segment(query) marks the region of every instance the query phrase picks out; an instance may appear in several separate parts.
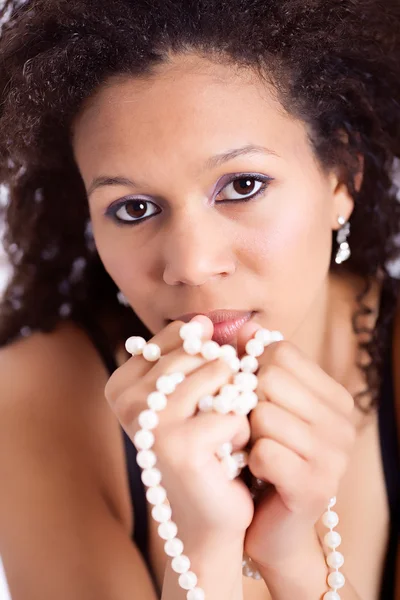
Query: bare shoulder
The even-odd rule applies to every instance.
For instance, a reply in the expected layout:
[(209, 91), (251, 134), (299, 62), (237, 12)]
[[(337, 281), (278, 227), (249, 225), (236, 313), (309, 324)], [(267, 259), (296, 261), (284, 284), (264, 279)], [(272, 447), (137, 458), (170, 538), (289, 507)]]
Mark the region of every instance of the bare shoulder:
[[(0, 349), (0, 437), (4, 451), (10, 450), (11, 444), (30, 443), (32, 451), (45, 455), (47, 461), (54, 460), (55, 467), (66, 473), (73, 473), (76, 478), (80, 476), (98, 487), (99, 493), (103, 495), (110, 508), (129, 530), (131, 526), (131, 511), (127, 498), (125, 468), (120, 427), (104, 396), (104, 389), (109, 376), (96, 349), (85, 332), (73, 322), (63, 322), (51, 333), (37, 332)], [(7, 436), (13, 436), (14, 440), (10, 440)]]

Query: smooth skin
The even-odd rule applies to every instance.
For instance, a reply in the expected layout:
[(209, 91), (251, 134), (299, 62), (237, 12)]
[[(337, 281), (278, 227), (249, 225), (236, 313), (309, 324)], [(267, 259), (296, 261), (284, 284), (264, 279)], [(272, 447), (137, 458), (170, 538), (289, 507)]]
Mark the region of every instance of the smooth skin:
[[(271, 530), (270, 505), (263, 506), (246, 541), (258, 560), (287, 557), (287, 547), (281, 543), (279, 557), (267, 547), (259, 525), (280, 541), (289, 512), (300, 529), (300, 514), (308, 532), (323, 503), (322, 495), (339, 483), (337, 497), (349, 589), (364, 600), (376, 600), (387, 537), (388, 513), (375, 414), (367, 418), (351, 405), (351, 397), (365, 386), (356, 364), (357, 342), (350, 323), (362, 282), (355, 276), (329, 274), (332, 230), (338, 229), (337, 216), (351, 217), (354, 202), (335, 171), (323, 171), (312, 151), (305, 124), (286, 114), (273, 92), (251, 73), (191, 55), (170, 57), (170, 64), (158, 67), (151, 78), (111, 78), (84, 106), (74, 125), (72, 146), (86, 187), (97, 249), (106, 268), (140, 318), (155, 336), (163, 336), (180, 314), (226, 308), (257, 311), (252, 322), (240, 334), (246, 337), (254, 325), (281, 330), (287, 341), (263, 355), (262, 387), (268, 401), (251, 417), (249, 434), (255, 442), (252, 468), (272, 481), (271, 460), (257, 458), (257, 440), (274, 446), (284, 473), (275, 502), (280, 510), (278, 528)], [(0, 546), (15, 600), (58, 598), (129, 600), (137, 589), (144, 600), (155, 600), (148, 573), (130, 537), (133, 526), (120, 427), (135, 435), (135, 420), (146, 392), (131, 397), (123, 391), (153, 380), (148, 366), (128, 357), (121, 348), (118, 368), (111, 381), (88, 337), (72, 323), (64, 323), (52, 335), (37, 334), (2, 351), (0, 359), (2, 394), (0, 465), (10, 476), (0, 515), (8, 515), (1, 523)], [(219, 534), (233, 528), (230, 511), (217, 525), (205, 511), (200, 489), (191, 510), (209, 518), (217, 536), (207, 533), (197, 554), (190, 554), (205, 586), (231, 600), (270, 600), (267, 583), (245, 580), (238, 593), (240, 545), (232, 543), (217, 544)], [(160, 588), (165, 579), (166, 599), (179, 597), (154, 523), (150, 521), (150, 557)], [(241, 194), (229, 179), (235, 174), (256, 174), (269, 181), (262, 193), (247, 202), (235, 202)], [(140, 224), (119, 226), (111, 216), (113, 202), (141, 199), (150, 204), (126, 204), (118, 209), (119, 218), (149, 217)], [(171, 452), (167, 448), (167, 420), (156, 437), (167, 457), (162, 468), (169, 477), (177, 477)], [(186, 430), (197, 428), (185, 465), (193, 464), (190, 457), (203, 455), (205, 440), (190, 415)], [(203, 532), (191, 516), (192, 528), (185, 524), (186, 507), (176, 511), (182, 527), (193, 540)], [(377, 280), (366, 300), (374, 311), (366, 324), (371, 325), (377, 314), (380, 286)], [(174, 491), (176, 503), (198, 488), (181, 481)], [(295, 496), (298, 485), (288, 485), (306, 474), (312, 493)], [(184, 360), (171, 333), (166, 349), (177, 363)], [(211, 430), (226, 427), (216, 414)], [(261, 183), (252, 180), (251, 193), (261, 190)], [(298, 461), (299, 453), (307, 453), (308, 466)], [(326, 531), (316, 523), (315, 529), (320, 540)], [(398, 362), (400, 337), (397, 332), (395, 357)], [(146, 374), (142, 381), (133, 376), (143, 368)], [(227, 375), (217, 372), (213, 386)], [(230, 487), (221, 480), (218, 488), (224, 492)], [(221, 155), (240, 149), (223, 162)], [(243, 498), (243, 527), (248, 515)], [(205, 476), (191, 471), (191, 481)], [(194, 397), (184, 399), (192, 411)], [(328, 455), (337, 458), (325, 469)], [(325, 436), (330, 426), (337, 435)], [(309, 467), (320, 459), (313, 474)], [(236, 486), (238, 504), (242, 489)]]

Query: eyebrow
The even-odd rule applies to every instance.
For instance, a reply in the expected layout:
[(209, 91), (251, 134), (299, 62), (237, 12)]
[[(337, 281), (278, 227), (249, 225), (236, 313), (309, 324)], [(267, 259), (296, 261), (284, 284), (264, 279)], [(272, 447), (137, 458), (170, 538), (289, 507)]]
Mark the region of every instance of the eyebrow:
[[(257, 145), (250, 144), (245, 146), (227, 151), (213, 156), (207, 159), (203, 167), (203, 171), (216, 168), (229, 161), (240, 156), (252, 154), (265, 154), (279, 157), (279, 155), (274, 151), (265, 147)], [(87, 194), (89, 197), (94, 191), (94, 190), (101, 187), (117, 185), (122, 186), (136, 186), (133, 180), (120, 176), (113, 177), (109, 176), (99, 176), (94, 179), (90, 185)]]

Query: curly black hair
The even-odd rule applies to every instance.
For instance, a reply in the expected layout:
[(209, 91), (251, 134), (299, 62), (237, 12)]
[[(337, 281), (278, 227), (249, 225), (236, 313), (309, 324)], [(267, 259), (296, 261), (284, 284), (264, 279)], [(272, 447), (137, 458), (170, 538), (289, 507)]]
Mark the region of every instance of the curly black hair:
[[(50, 331), (63, 319), (70, 318), (82, 323), (89, 318), (98, 323), (107, 316), (111, 325), (108, 334), (113, 349), (132, 330), (148, 336), (149, 332), (130, 309), (117, 301), (117, 289), (99, 259), (92, 237), (85, 189), (71, 150), (71, 126), (82, 105), (112, 74), (145, 75), (167, 60), (170, 52), (192, 52), (253, 70), (273, 84), (285, 109), (308, 124), (310, 142), (323, 168), (338, 167), (356, 203), (351, 219), (351, 258), (339, 268), (361, 276), (366, 282), (353, 318), (353, 328), (360, 338), (360, 348), (366, 349), (371, 361), (363, 366), (367, 389), (356, 397), (359, 407), (366, 412), (377, 404), (383, 356), (399, 292), (399, 281), (391, 275), (389, 264), (399, 257), (400, 205), (393, 179), (394, 165), (400, 153), (400, 0), (111, 0), (6, 0), (0, 13), (3, 26), (0, 43), (0, 183), (10, 196), (4, 210), (7, 226), (4, 245), (14, 271), (1, 303), (0, 347), (35, 330)], [(382, 277), (388, 300), (366, 341), (358, 319), (369, 312), (364, 300), (375, 277)], [(362, 155), (364, 163), (364, 174), (361, 190), (354, 183)], [(330, 269), (335, 271), (336, 246), (334, 242)], [(362, 406), (361, 397), (366, 394), (371, 398), (368, 406)]]

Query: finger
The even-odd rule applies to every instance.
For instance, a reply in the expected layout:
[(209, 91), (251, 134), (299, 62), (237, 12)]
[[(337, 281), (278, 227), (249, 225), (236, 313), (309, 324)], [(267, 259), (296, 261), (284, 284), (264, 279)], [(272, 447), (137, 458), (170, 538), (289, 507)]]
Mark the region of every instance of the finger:
[(352, 414), (354, 407), (354, 401), (350, 393), (332, 378), (318, 365), (312, 361), (298, 348), (293, 344), (287, 341), (281, 341), (266, 347), (263, 355), (258, 359), (261, 365), (260, 374), (262, 377), (262, 371), (267, 369), (269, 365), (275, 365), (293, 375), (295, 379), (302, 383), (304, 387), (310, 391), (312, 395), (319, 397), (325, 404), (334, 410), (348, 416)]
[(309, 424), (321, 422), (332, 414), (333, 410), (313, 395), (309, 389), (304, 387), (302, 382), (299, 382), (292, 373), (274, 364), (270, 364), (259, 372), (258, 379), (258, 386), (256, 392), (260, 399), (266, 400), (280, 406)]
[(251, 320), (243, 325), (239, 331), (237, 335), (236, 346), (237, 344), (237, 352), (239, 357), (242, 357), (246, 352), (245, 348), (248, 341), (255, 335), (256, 331), (262, 328), (262, 326), (253, 320)]
[(299, 495), (304, 493), (307, 494), (307, 481), (309, 480), (310, 470), (308, 463), (298, 455), (274, 440), (264, 438), (260, 438), (250, 452), (248, 460), (248, 465), (251, 472), (256, 478), (264, 480), (274, 485), (281, 496), (287, 507), (295, 512), (298, 508)]
[(201, 435), (203, 439), (202, 447), (207, 451), (211, 453), (217, 452), (222, 444), (228, 442), (232, 442), (233, 451), (241, 450), (248, 444), (250, 437), (250, 424), (246, 417), (233, 414), (222, 415), (214, 412), (209, 413), (200, 413), (193, 418), (187, 421), (187, 430), (190, 436)]
[(265, 402), (257, 405), (250, 415), (251, 439), (254, 446), (260, 438), (267, 438), (276, 441), (297, 454), (305, 460), (312, 460), (315, 454), (317, 446), (316, 440), (315, 431), (311, 426), (284, 409), (269, 402)]
[[(107, 382), (105, 393), (108, 400), (116, 397), (135, 381), (138, 381), (154, 368), (155, 365), (170, 353), (182, 346), (183, 341), (180, 336), (180, 329), (185, 324), (181, 321), (174, 321), (168, 325), (148, 342), (153, 343), (159, 346), (161, 351), (161, 357), (157, 363), (148, 362), (141, 355), (133, 356), (116, 371)], [(210, 319), (200, 314), (192, 320), (200, 322), (203, 326), (203, 340), (211, 339), (213, 332), (213, 325)]]
[[(182, 383), (180, 383), (172, 394), (168, 395), (166, 407), (159, 416), (160, 423), (165, 426), (177, 421), (189, 418), (196, 414), (198, 403), (201, 397), (208, 395), (215, 395), (222, 386), (229, 382), (232, 376), (232, 371), (223, 359), (218, 359), (202, 365), (201, 367), (191, 372)], [(146, 401), (149, 394), (155, 391), (155, 387), (151, 381), (146, 381), (139, 387), (127, 388), (116, 400), (113, 408), (122, 424), (126, 425), (139, 417), (139, 413), (147, 407)], [(137, 402), (138, 392), (142, 402)]]

